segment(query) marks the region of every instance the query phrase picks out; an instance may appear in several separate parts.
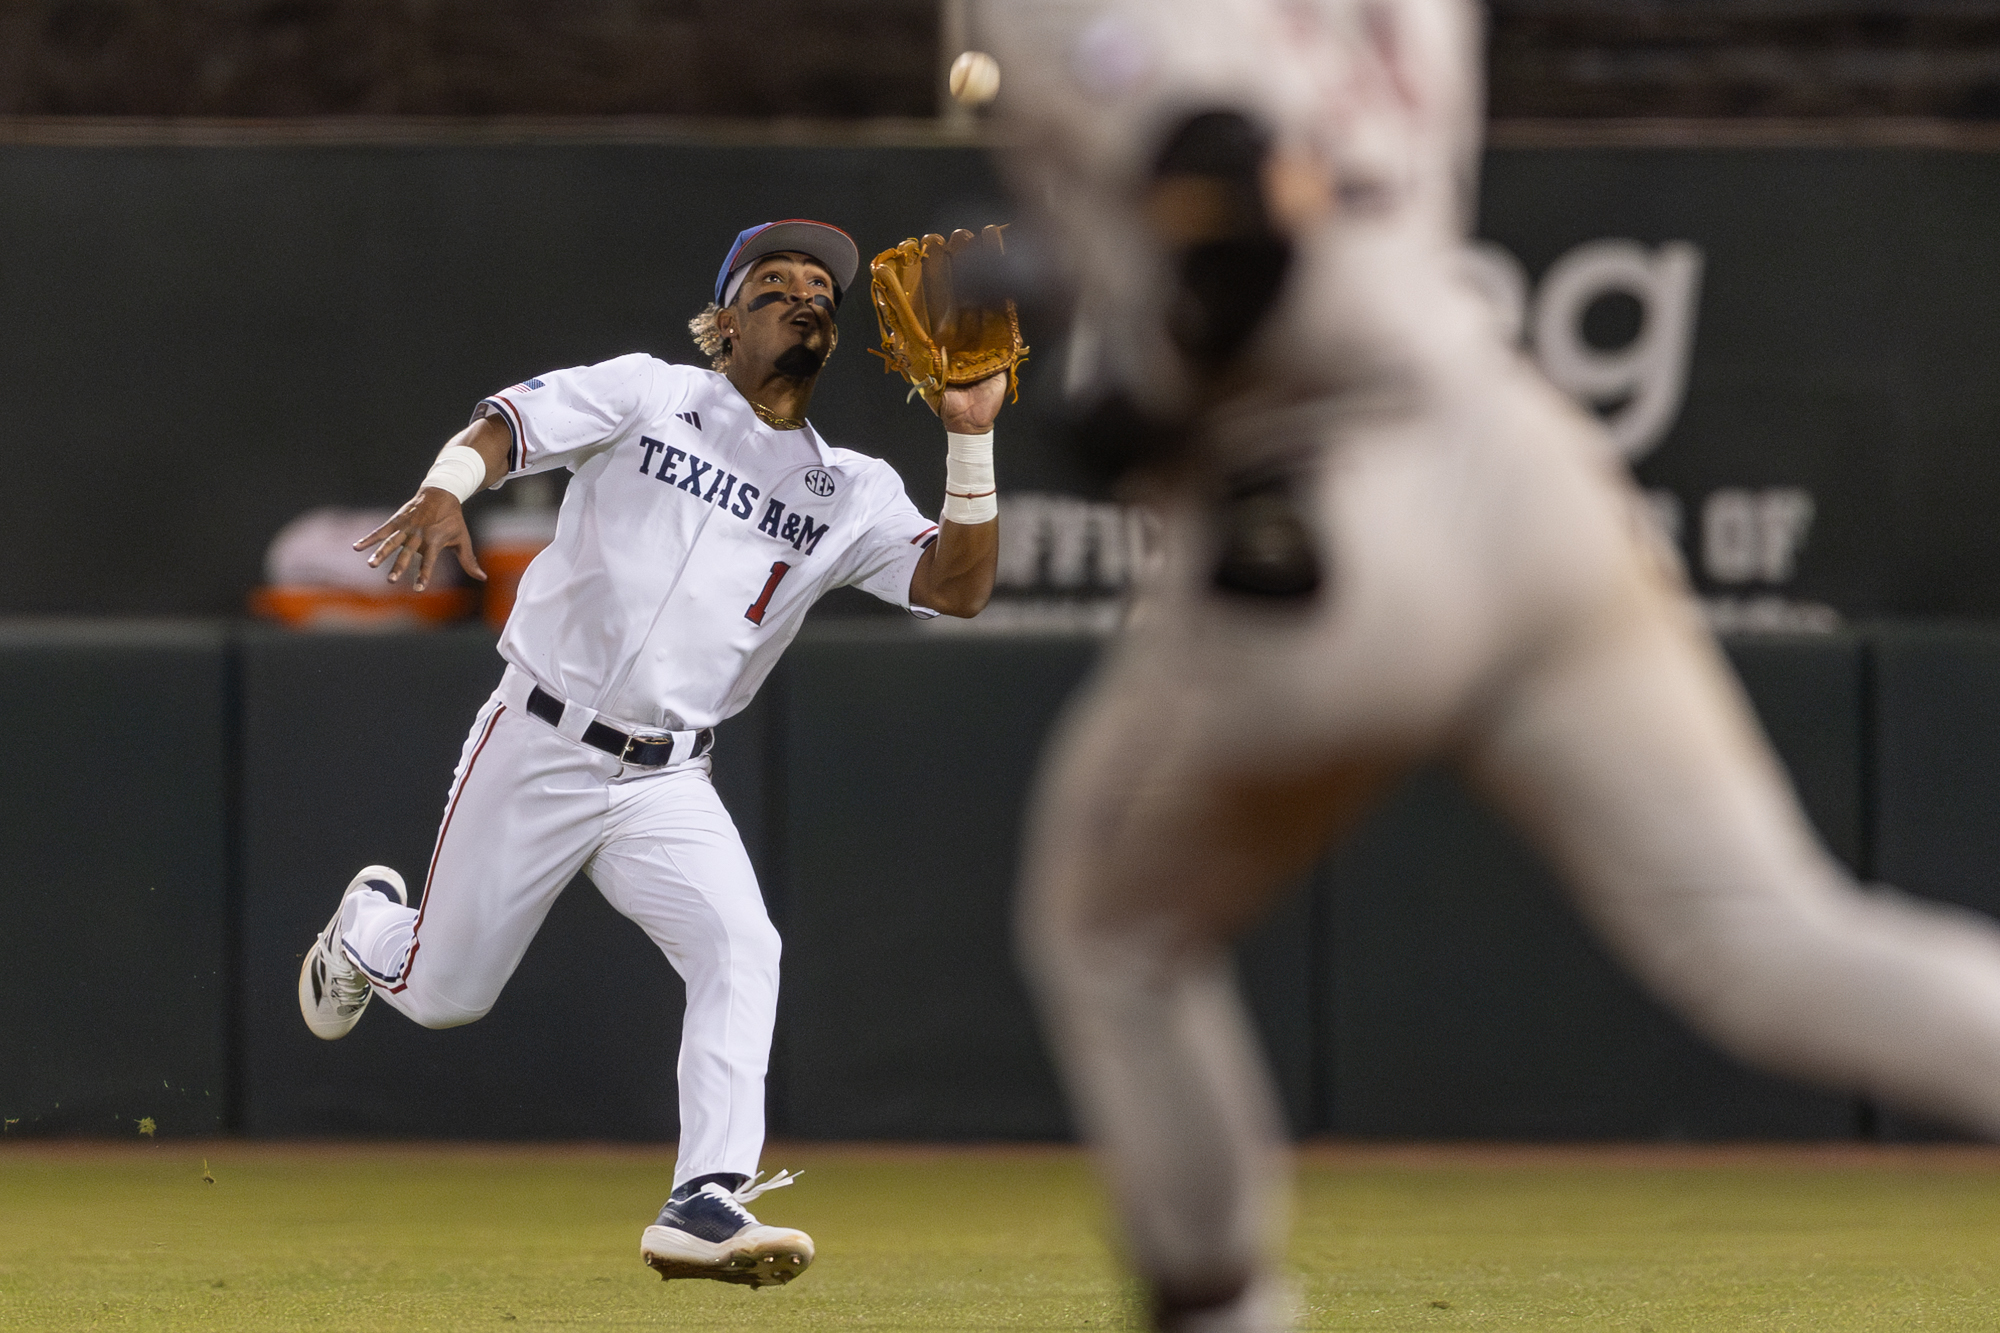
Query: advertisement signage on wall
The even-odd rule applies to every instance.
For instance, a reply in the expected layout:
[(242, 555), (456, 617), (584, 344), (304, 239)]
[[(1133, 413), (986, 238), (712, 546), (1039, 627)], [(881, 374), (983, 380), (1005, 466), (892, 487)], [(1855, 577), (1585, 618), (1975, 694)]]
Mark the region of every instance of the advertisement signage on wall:
[[(1670, 437), (1687, 397), (1689, 367), (1697, 337), (1704, 255), (1698, 244), (1681, 238), (1651, 245), (1628, 237), (1588, 240), (1562, 253), (1534, 283), (1520, 260), (1501, 243), (1480, 240), (1469, 250), (1469, 270), (1493, 303), (1508, 338), (1524, 347), (1550, 381), (1600, 417), (1616, 452), (1637, 469)], [(1706, 591), (1703, 606), (1717, 630), (1828, 631), (1840, 624), (1840, 612), (1825, 602), (1788, 596), (1818, 508), (1812, 491), (1800, 485), (1748, 486), (1719, 482), (1696, 499), (1668, 486), (1649, 486), (1646, 497), (1664, 536), (1683, 553), (1691, 573)]]
[[(1816, 148), (1502, 148), (1487, 155), (1481, 233), (1468, 256), (1468, 275), (1490, 299), (1503, 329), (1554, 383), (1597, 414), (1640, 485), (1717, 630), (1821, 631), (1880, 616), (2000, 616), (2000, 539), (1988, 517), (2000, 493), (2000, 153)], [(1003, 589), (1085, 599), (1106, 596), (1135, 557), (1116, 514), (1068, 496), (1018, 494)]]
[(2000, 154), (1986, 151), (1826, 147), (1498, 149), (1487, 156), (1480, 233), (1521, 265), (1527, 345), (1552, 380), (1601, 411), (1682, 553), (1692, 581), (1718, 628), (1815, 628), (1885, 616), (2000, 616), (2000, 546), (1989, 518), (2000, 482)]
[[(789, 215), (806, 201), (877, 249), (910, 234), (1006, 218), (1006, 197), (978, 149), (932, 143), (464, 142), (299, 143), (246, 130), (201, 145), (0, 143), (0, 227), (10, 259), (0, 279), (0, 357), (11, 369), (2, 417), (18, 444), (0, 506), (20, 557), (0, 613), (240, 614), (274, 533), (315, 506), (393, 507), (478, 397), (529, 374), (640, 350), (694, 362), (684, 323), (706, 301), (717, 250), (746, 218)], [(1987, 146), (1620, 146), (1567, 131), (1569, 142), (1489, 151), (1471, 268), (1509, 332), (1552, 380), (1600, 413), (1719, 627), (1811, 629), (1887, 616), (2000, 617), (2000, 449), (2000, 136)], [(1009, 410), (1001, 458), (1008, 595), (1098, 625), (1132, 565), (1129, 522), (1085, 492), (1034, 400), (1053, 397), (1060, 337), (1038, 334), (1021, 406)], [(934, 417), (907, 404), (866, 357), (833, 362), (813, 405), (827, 438), (891, 461), (920, 505), (935, 505), (944, 473)], [(94, 525), (80, 530), (49, 497), (69, 492), (78, 460), (90, 460)], [(865, 303), (847, 305), (851, 343), (874, 335)]]

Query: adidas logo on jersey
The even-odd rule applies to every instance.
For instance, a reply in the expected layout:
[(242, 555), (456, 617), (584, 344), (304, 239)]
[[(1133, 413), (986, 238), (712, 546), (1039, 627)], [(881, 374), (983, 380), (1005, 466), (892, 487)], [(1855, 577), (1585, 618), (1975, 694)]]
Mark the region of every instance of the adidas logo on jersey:
[(677, 418), (692, 425), (698, 431), (702, 430), (702, 426), (699, 413), (694, 411), (675, 413)]

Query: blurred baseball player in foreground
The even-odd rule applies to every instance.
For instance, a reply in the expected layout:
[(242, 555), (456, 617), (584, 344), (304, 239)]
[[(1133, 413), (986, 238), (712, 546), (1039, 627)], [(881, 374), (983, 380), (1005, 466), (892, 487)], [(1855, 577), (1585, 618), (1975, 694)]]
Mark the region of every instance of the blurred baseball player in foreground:
[(445, 446), (415, 497), (359, 546), (421, 590), (447, 550), (480, 578), (460, 504), (479, 489), (560, 466), (572, 471), (554, 541), (527, 570), (498, 648), (508, 664), (498, 689), (473, 721), (417, 908), (395, 869), (371, 865), (356, 875), (300, 971), (300, 1002), (310, 1029), (324, 1039), (346, 1035), (374, 994), (428, 1028), (469, 1024), (489, 1011), (560, 891), (581, 871), (660, 947), (687, 985), (678, 1067), (681, 1138), (671, 1197), (642, 1238), (642, 1258), (665, 1277), (705, 1277), (758, 1286), (787, 1282), (813, 1260), (813, 1243), (802, 1231), (761, 1225), (744, 1206), (790, 1174), (757, 1184), (765, 1124), (765, 1078), (777, 997), (780, 946), (740, 839), (710, 781), (711, 728), (745, 707), (823, 592), (851, 584), (919, 614), (976, 615), (990, 596), (998, 547), (990, 436), (1006, 375), (941, 394), (950, 452), (943, 520), (921, 516), (888, 464), (825, 443), (805, 418), (817, 375), (837, 343), (836, 310), (860, 263), (853, 241), (836, 227), (798, 219), (746, 229), (726, 253), (710, 307), (691, 325), (713, 371), (633, 355), (535, 377), (480, 402), (471, 425)]
[(1821, 847), (1603, 432), (1504, 343), (1460, 267), (1479, 117), (1477, 15), (1457, 0), (1011, 0), (985, 8), (983, 32), (1002, 64), (1015, 184), (1050, 215), (1079, 284), (1073, 383), (1096, 451), (1128, 466), (1128, 492), (1157, 517), (1160, 541), (1119, 638), (1053, 742), (1033, 809), (1019, 927), (1025, 956), (1082, 1126), (1100, 1154), (1157, 1327), (1182, 1331), (1290, 1328), (1290, 1295), (1275, 1276), (1286, 1182), (1280, 1119), (1231, 975), (1229, 943), (1413, 764), (1443, 756), (1532, 836), (1564, 872), (1580, 910), (1651, 990), (1740, 1058), (2000, 1134), (2000, 933), (1982, 919), (1857, 887)]

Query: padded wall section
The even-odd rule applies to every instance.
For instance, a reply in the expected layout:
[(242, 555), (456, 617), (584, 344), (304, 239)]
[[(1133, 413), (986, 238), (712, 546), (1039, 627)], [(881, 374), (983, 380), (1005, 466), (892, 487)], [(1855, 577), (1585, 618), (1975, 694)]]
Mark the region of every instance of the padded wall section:
[(1871, 873), (1866, 807), (1868, 665), (1869, 645), (1856, 635), (1741, 635), (1726, 641), (1727, 654), (1744, 685), (1759, 720), (1783, 762), (1806, 814), (1830, 851), (1852, 871), (1865, 878)]
[[(1874, 865), (1876, 877), (1898, 889), (2000, 916), (2000, 631), (1982, 626), (1885, 627), (1871, 635), (1875, 666)], [(1885, 1108), (1877, 1126), (1880, 1137), (1895, 1140), (1960, 1137), (1958, 1132)]]
[[(1715, 1051), (1638, 989), (1588, 934), (1542, 860), (1443, 773), (1429, 771), (1412, 781), (1322, 872), (1329, 924), (1321, 1034), (1327, 1129), (1342, 1133), (1410, 1137), (1627, 1138), (1837, 1138), (1853, 1134), (1858, 1113), (1851, 1099), (1810, 1090), (1746, 1070)], [(1851, 856), (1859, 845), (1861, 657), (1856, 641), (1843, 637), (1739, 640), (1730, 651), (1779, 750), (1830, 845)]]
[(1877, 877), (1901, 889), (2000, 915), (2000, 631), (1977, 626), (1884, 628), (1873, 636), (1875, 659), (1876, 790), (1874, 827)]
[(191, 625), (12, 625), (0, 629), (0, 905), (0, 975), (7, 977), (8, 1017), (0, 1025), (0, 1113), (10, 1133), (65, 1132), (136, 1136), (143, 1118), (164, 1135), (207, 1134), (228, 1127), (229, 867), (226, 795), (229, 719), (225, 641), (221, 630)]
[[(1067, 1135), (1069, 1122), (1013, 955), (1011, 912), (1022, 814), (1045, 735), (1097, 653), (1095, 641), (1053, 637), (947, 636), (830, 627), (805, 636), (790, 652), (773, 703), (785, 741), (781, 814), (786, 953), (779, 1075), (786, 1132), (825, 1138), (1037, 1138)], [(1247, 993), (1293, 1122), (1303, 1130), (1312, 1117), (1312, 900), (1299, 893), (1239, 952)]]
[[(235, 662), (240, 715), (230, 708), (231, 655), (219, 629), (26, 627), (0, 632), (0, 823), (10, 924), (0, 944), (22, 1018), (0, 1028), (0, 1113), (24, 1130), (134, 1133), (142, 1116), (167, 1131), (656, 1138), (672, 1136), (680, 984), (649, 943), (581, 881), (565, 894), (491, 1016), (463, 1029), (426, 1033), (383, 1005), (342, 1043), (306, 1035), (293, 998), (299, 958), (356, 866), (386, 859), (419, 884), (466, 728), (500, 673), (490, 638), (479, 631), (354, 638), (247, 631)], [(1012, 959), (1010, 912), (1020, 812), (1046, 730), (1096, 651), (1090, 641), (815, 627), (796, 646), (763, 699), (721, 730), (716, 772), (788, 939), (773, 1128), (812, 1137), (1042, 1137), (1066, 1134), (1068, 1122)], [(1640, 995), (1588, 937), (1539, 861), (1443, 777), (1419, 777), (1246, 945), (1243, 975), (1295, 1125), (1396, 1136), (1847, 1137), (1856, 1125), (1850, 1105), (1739, 1071)], [(1873, 695), (1879, 782), (1863, 801), (1864, 655), (1850, 638), (1737, 640), (1730, 653), (1830, 846), (1906, 889), (1996, 912), (2000, 632), (1940, 628), (1879, 633)], [(230, 744), (240, 746), (239, 869), (230, 867)], [(239, 884), (241, 971), (229, 972), (231, 884)], [(108, 736), (121, 748), (104, 762), (76, 757)], [(240, 1113), (228, 1113), (233, 1048)]]
[(301, 956), (355, 870), (371, 861), (392, 864), (419, 891), (460, 748), (477, 709), (497, 683), (502, 666), (488, 634), (469, 631), (370, 637), (251, 635), (243, 650), (244, 714), (243, 763), (246, 1129), (262, 1134), (385, 1134), (455, 1137), (671, 1138), (677, 1128), (674, 1071), (682, 991), (670, 967), (636, 926), (614, 913), (583, 878), (564, 892), (490, 1015), (467, 1027), (427, 1032), (379, 1002), (350, 1036), (332, 1044), (312, 1038), (300, 1020), (294, 991)]
[(1068, 1122), (1014, 961), (1009, 907), (1024, 798), (1047, 726), (1090, 663), (1096, 645), (1082, 640), (896, 635), (826, 630), (801, 637), (786, 661), (778, 704), (786, 742), (783, 800), (786, 953), (783, 992), (785, 1123), (793, 1134), (826, 1138), (1032, 1138), (1064, 1135)]
[(1260, 1035), (1286, 1118), (1295, 1134), (1308, 1134), (1320, 1122), (1324, 1086), (1316, 1068), (1315, 1015), (1327, 979), (1315, 969), (1320, 956), (1321, 901), (1307, 883), (1279, 902), (1268, 919), (1244, 939), (1238, 949), (1237, 963), (1245, 997)]

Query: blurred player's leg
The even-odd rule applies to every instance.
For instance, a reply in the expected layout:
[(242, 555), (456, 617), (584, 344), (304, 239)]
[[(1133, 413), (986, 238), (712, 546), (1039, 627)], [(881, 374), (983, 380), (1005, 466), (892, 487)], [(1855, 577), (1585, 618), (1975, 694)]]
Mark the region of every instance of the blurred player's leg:
[(1557, 856), (1590, 916), (1654, 989), (1745, 1059), (2000, 1133), (2000, 940), (1991, 924), (1858, 891), (1817, 846), (1737, 688), (1643, 520), (1641, 503), (1589, 422), (1511, 359), (1464, 361), (1458, 383), (1332, 417), (1307, 507), (1330, 556), (1331, 582), (1316, 602), (1256, 609), (1216, 593), (1204, 575), (1203, 483), (1185, 480), (1167, 506), (1163, 561), (1101, 677), (1064, 722), (1035, 805), (1023, 899), (1023, 950), (1085, 1132), (1102, 1151), (1137, 1266), (1169, 1312), (1224, 1298), (1263, 1271), (1276, 1222), (1278, 1138), (1271, 1100), (1229, 983), (1224, 947), (1412, 755), (1454, 752)]
[(1574, 631), (1511, 688), (1470, 753), (1470, 768), (1492, 795), (1549, 849), (1572, 882), (1580, 907), (1649, 986), (1727, 1049), (1757, 1065), (1837, 1087), (1857, 1090), (1985, 1133), (2000, 1134), (2000, 930), (1984, 918), (1883, 892), (1863, 893), (1818, 845), (1726, 665), (1684, 602), (1644, 588)]
[(563, 888), (575, 877), (601, 833), (605, 808), (603, 783), (619, 764), (562, 738), (546, 724), (504, 706), (496, 695), (478, 715), (462, 752), (420, 905), (406, 908), (378, 894), (354, 895), (343, 909), (340, 935), (347, 954), (371, 979), (383, 1000), (426, 1027), (450, 1027), (475, 1021), (489, 1011)]
[[(1419, 365), (1349, 395), (1213, 421), (1199, 449), (1159, 482), (1160, 545), (1120, 645), (1059, 731), (1034, 808), (1022, 900), (1023, 949), (1082, 1127), (1102, 1155), (1136, 1266), (1161, 1305), (1161, 1327), (1281, 1328), (1282, 1316), (1253, 1308), (1268, 1296), (1282, 1209), (1282, 1131), (1230, 974), (1229, 946), (1411, 760), (1442, 742), (1511, 626), (1491, 583), (1503, 568), (1482, 555), (1492, 509), (1519, 487), (1482, 429), (1488, 417), (1476, 394), (1427, 382)], [(1282, 478), (1327, 573), (1320, 587), (1294, 596), (1251, 595), (1218, 575), (1218, 515), (1229, 511), (1231, 470), (1268, 467)], [(1362, 278), (1339, 289), (1350, 306), (1390, 288), (1429, 311), (1428, 332), (1473, 325), (1428, 286), (1393, 281), (1411, 270), (1404, 251), (1370, 245), (1342, 262)], [(1459, 373), (1501, 372), (1512, 363), (1484, 344), (1449, 360)]]
[(1206, 760), (1207, 726), (1174, 708), (1172, 692), (1150, 689), (1145, 662), (1116, 659), (1071, 714), (1045, 770), (1031, 822), (1020, 926), (1022, 951), (1081, 1127), (1099, 1154), (1159, 1328), (1254, 1330), (1290, 1328), (1286, 1290), (1272, 1274), (1285, 1223), (1285, 1139), (1274, 1093), (1235, 986), (1230, 943), (1316, 855), (1331, 826), (1353, 817), (1386, 774), (1360, 766), (1287, 780), (1228, 782)]
[(757, 1172), (765, 1130), (765, 1081), (778, 992), (780, 946), (742, 842), (701, 763), (614, 784), (605, 844), (586, 869), (610, 905), (642, 927), (685, 981), (687, 999), (678, 1066), (681, 1132), (675, 1184), (719, 1173), (749, 1178)]

